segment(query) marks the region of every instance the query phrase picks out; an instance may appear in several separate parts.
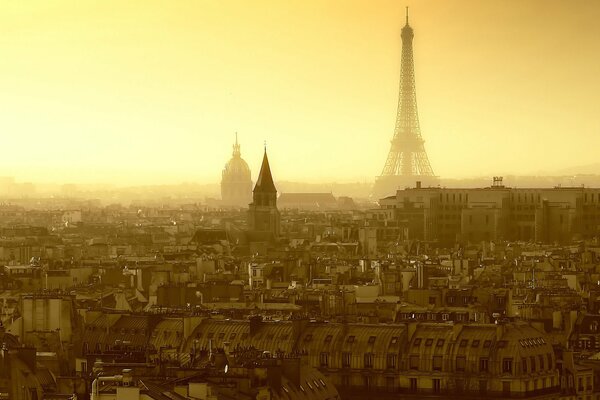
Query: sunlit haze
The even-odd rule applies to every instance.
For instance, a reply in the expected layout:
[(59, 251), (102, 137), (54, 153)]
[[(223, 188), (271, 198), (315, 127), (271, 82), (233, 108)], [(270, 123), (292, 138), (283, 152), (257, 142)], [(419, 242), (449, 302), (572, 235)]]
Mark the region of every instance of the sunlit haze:
[(548, 172), (597, 163), (600, 137), (600, 2), (594, 1), (352, 1), (348, 0), (256, 1), (157, 1), (5, 0), (0, 3), (0, 130), (3, 138), (0, 174), (35, 182), (107, 182), (120, 184), (197, 182), (218, 183), (238, 131), (242, 155), (257, 178), (265, 140), (275, 180), (317, 181), (371, 181), (381, 172), (394, 130), (400, 68), (400, 35), (406, 6), (410, 6), (410, 23), (414, 30), (414, 59), (420, 127), (434, 172), (443, 178)]

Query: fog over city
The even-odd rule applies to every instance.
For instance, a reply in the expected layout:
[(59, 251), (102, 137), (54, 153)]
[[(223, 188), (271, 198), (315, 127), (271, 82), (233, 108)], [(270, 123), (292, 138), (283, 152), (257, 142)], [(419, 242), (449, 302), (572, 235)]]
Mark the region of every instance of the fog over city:
[(287, 0), (0, 0), (0, 129), (4, 138), (0, 163), (0, 400), (404, 400), (487, 399), (600, 400), (600, 116), (600, 1), (520, 0)]
[(276, 180), (313, 183), (338, 182), (371, 182), (381, 173), (394, 129), (401, 56), (400, 30), (406, 5), (419, 23), (414, 39), (415, 74), (421, 129), (434, 172), (445, 179), (510, 175), (566, 175), (598, 172), (596, 149), (600, 144), (600, 79), (597, 73), (600, 66), (600, 3), (581, 1), (534, 0), (510, 3), (499, 1), (398, 1), (316, 0), (289, 2), (266, 1), (116, 1), (3, 1), (0, 16), (0, 53), (0, 131), (4, 132), (4, 153), (0, 161), (1, 173), (23, 182), (137, 185), (179, 184), (185, 182), (218, 185), (224, 161), (230, 156), (234, 134), (238, 131), (243, 157), (249, 162), (255, 179), (265, 139), (269, 147)]

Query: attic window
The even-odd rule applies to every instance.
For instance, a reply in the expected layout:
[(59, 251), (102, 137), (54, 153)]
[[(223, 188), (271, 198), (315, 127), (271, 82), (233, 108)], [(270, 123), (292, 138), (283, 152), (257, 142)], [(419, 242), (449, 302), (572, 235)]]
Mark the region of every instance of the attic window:
[(432, 346), (433, 340), (432, 338), (428, 338), (427, 340), (426, 338), (425, 346), (429, 347)]
[(374, 344), (376, 339), (376, 336), (370, 336), (368, 340), (369, 345), (370, 344)]
[(498, 340), (497, 347), (500, 348), (505, 348), (507, 344), (507, 341), (505, 340), (500, 340), (499, 342)]
[(416, 338), (414, 341), (413, 346), (416, 347), (420, 346), (421, 342), (421, 338)]
[(274, 335), (272, 334), (267, 334), (266, 336), (266, 340), (272, 340), (274, 337)]
[(224, 332), (221, 332), (220, 334), (219, 332), (218, 339), (223, 339), (225, 337), (225, 333)]
[(443, 347), (443, 346), (445, 342), (445, 340), (443, 339), (438, 339), (437, 344), (436, 346), (439, 347)]
[(483, 347), (486, 348), (490, 348), (491, 346), (491, 340), (485, 340), (484, 343)]
[(310, 342), (312, 339), (312, 334), (307, 334), (304, 339), (305, 342)]
[(348, 336), (347, 341), (347, 343), (353, 343), (355, 339), (355, 336)]
[(467, 347), (468, 343), (468, 340), (466, 339), (462, 339), (460, 343), (460, 347)]
[(332, 339), (332, 335), (327, 335), (324, 340), (325, 343), (330, 343)]
[(398, 340), (398, 337), (393, 337), (392, 336), (391, 341), (390, 343), (392, 344), (396, 344)]
[(288, 334), (284, 334), (280, 336), (280, 340), (287, 340), (289, 336)]
[(229, 339), (230, 340), (234, 340), (236, 336), (236, 333), (231, 333)]
[(207, 335), (207, 339), (212, 339), (214, 336), (214, 332), (209, 332)]
[(242, 333), (241, 338), (241, 340), (243, 340), (247, 338), (248, 337), (248, 333), (247, 332), (243, 332), (245, 333)]
[(473, 339), (472, 346), (474, 348), (475, 348), (479, 347), (480, 341), (481, 340), (476, 340), (478, 339), (474, 340)]

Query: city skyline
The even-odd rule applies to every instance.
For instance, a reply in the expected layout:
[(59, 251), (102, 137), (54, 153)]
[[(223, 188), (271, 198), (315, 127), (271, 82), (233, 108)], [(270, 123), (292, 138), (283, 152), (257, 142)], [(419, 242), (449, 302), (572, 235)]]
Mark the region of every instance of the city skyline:
[(411, 24), (415, 29), (415, 72), (421, 124), (432, 166), (442, 178), (547, 172), (596, 163), (594, 148), (600, 144), (599, 100), (600, 82), (596, 74), (600, 29), (595, 23), (600, 6), (590, 2), (529, 1), (508, 6), (499, 2), (379, 2), (374, 6), (365, 2), (317, 1), (297, 3), (191, 2), (171, 5), (161, 2), (96, 3), (52, 2), (3, 3), (0, 49), (9, 61), (0, 64), (0, 130), (7, 133), (0, 169), (20, 181), (143, 184), (190, 182), (216, 183), (229, 156), (235, 132), (239, 132), (242, 151), (255, 180), (265, 139), (277, 180), (328, 181), (371, 181), (379, 174), (393, 130), (400, 66), (400, 30), (404, 23), (404, 6), (411, 7)]

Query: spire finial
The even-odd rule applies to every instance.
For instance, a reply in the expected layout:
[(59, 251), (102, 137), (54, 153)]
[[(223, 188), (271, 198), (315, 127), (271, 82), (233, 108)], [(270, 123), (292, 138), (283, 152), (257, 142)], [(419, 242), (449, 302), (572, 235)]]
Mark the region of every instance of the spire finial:
[(267, 141), (265, 139), (264, 142), (264, 151), (266, 152)]
[(235, 138), (235, 143), (233, 146), (233, 157), (240, 157), (241, 155), (240, 146), (238, 142), (238, 133), (236, 130), (235, 134), (236, 140)]
[(407, 5), (406, 10), (406, 24), (408, 25), (409, 12), (409, 8)]

